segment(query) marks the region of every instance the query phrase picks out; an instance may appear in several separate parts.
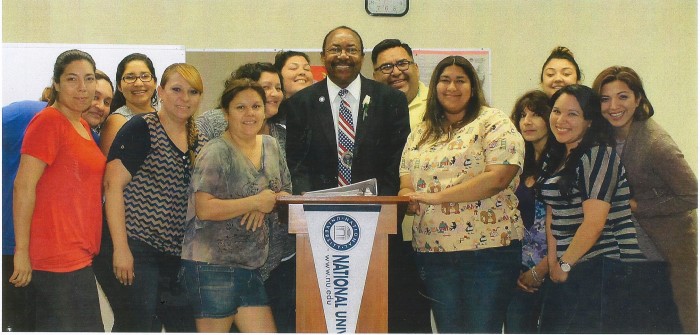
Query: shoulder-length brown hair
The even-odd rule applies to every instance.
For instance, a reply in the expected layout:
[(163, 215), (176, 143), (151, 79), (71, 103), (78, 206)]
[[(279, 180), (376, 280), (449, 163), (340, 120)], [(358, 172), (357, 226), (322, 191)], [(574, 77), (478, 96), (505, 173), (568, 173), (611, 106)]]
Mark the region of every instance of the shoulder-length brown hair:
[[(418, 147), (426, 143), (433, 143), (438, 141), (444, 134), (448, 135), (446, 141), (450, 141), (453, 129), (459, 129), (473, 121), (478, 116), (479, 112), (482, 107), (489, 107), (486, 103), (480, 80), (476, 71), (470, 62), (465, 58), (461, 56), (448, 56), (437, 64), (431, 77), (427, 99), (426, 111), (423, 120), (427, 122), (427, 130), (418, 143)], [(445, 110), (438, 100), (436, 89), (442, 74), (447, 67), (453, 65), (462, 68), (470, 81), (471, 89), (471, 95), (467, 103), (466, 112), (463, 119), (451, 125), (446, 130), (443, 123), (445, 119)]]
[(641, 79), (637, 73), (631, 68), (623, 66), (612, 66), (602, 71), (593, 82), (592, 88), (599, 96), (603, 86), (608, 83), (618, 80), (625, 83), (634, 94), (636, 99), (640, 99), (640, 102), (633, 115), (633, 119), (639, 121), (647, 120), (654, 115), (654, 110), (652, 105), (646, 96)]
[(549, 98), (543, 91), (538, 90), (534, 90), (526, 93), (517, 100), (511, 114), (511, 119), (518, 131), (522, 134), (522, 130), (520, 126), (520, 122), (526, 109), (530, 111), (544, 120), (547, 133), (547, 141), (538, 161), (535, 157), (537, 156), (532, 142), (525, 141), (525, 153), (523, 171), (521, 178), (525, 178), (531, 176), (535, 176), (539, 173), (544, 157), (552, 143), (556, 140), (549, 125), (549, 120), (552, 108)]

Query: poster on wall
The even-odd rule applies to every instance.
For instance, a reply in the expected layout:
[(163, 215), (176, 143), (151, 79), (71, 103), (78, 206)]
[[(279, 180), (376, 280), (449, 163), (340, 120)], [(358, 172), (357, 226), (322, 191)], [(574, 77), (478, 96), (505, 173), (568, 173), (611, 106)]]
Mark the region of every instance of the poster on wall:
[(43, 89), (51, 84), (51, 79), (55, 62), (58, 55), (67, 50), (78, 49), (89, 53), (95, 61), (97, 69), (101, 70), (107, 74), (116, 86), (115, 76), (118, 63), (127, 55), (137, 52), (145, 54), (153, 61), (157, 79), (161, 76), (166, 67), (172, 64), (185, 62), (186, 56), (184, 45), (131, 45), (109, 44), (66, 44), (44, 43), (3, 43), (2, 52), (2, 105), (5, 106), (15, 101), (28, 100), (39, 100)]
[(455, 55), (461, 56), (469, 60), (474, 67), (479, 77), (487, 103), (491, 104), (491, 70), (490, 49), (413, 49), (414, 60), (419, 67), (420, 73), (420, 80), (427, 85), (429, 85), (432, 73), (436, 65), (442, 60), (448, 56)]

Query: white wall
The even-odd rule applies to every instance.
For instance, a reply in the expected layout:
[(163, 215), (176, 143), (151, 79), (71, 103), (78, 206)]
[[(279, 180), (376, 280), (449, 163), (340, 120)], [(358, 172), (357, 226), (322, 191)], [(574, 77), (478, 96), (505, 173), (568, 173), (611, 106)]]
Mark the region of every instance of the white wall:
[[(657, 112), (654, 118), (671, 133), (693, 167), (697, 172), (697, 113), (698, 109), (697, 44), (697, 1), (683, 0), (410, 0), (410, 12), (401, 18), (372, 17), (366, 14), (362, 0), (211, 0), (203, 1), (163, 0), (153, 1), (131, 0), (109, 1), (74, 0), (4, 0), (2, 4), (3, 42), (185, 45), (187, 49), (319, 49), (325, 34), (336, 25), (353, 26), (362, 36), (369, 49), (384, 38), (400, 38), (416, 48), (489, 48), (492, 53), (492, 105), (508, 112), (519, 95), (538, 86), (540, 69), (550, 50), (557, 45), (567, 46), (574, 52), (584, 74), (584, 84), (589, 85), (601, 70), (614, 64), (633, 67), (643, 78), (646, 90)], [(219, 88), (220, 83), (207, 86)]]
[[(116, 86), (115, 76), (118, 63), (126, 56), (135, 52), (145, 53), (152, 59), (156, 73), (160, 76), (169, 64), (186, 62), (185, 49), (181, 46), (130, 45), (116, 44), (53, 44), (39, 43), (4, 43), (2, 49), (2, 106), (21, 100), (36, 100), (41, 96), (43, 89), (51, 84), (51, 79), (56, 58), (63, 52), (70, 49), (78, 49), (89, 53), (98, 66), (98, 69), (105, 72)], [(32, 66), (22, 66), (26, 64), (32, 64)]]

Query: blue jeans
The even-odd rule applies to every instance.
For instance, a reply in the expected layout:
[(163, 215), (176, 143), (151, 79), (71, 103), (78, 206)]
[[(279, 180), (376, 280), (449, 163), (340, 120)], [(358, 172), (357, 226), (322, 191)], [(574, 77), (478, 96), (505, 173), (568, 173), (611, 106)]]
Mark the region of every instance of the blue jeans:
[(576, 264), (569, 273), (565, 283), (555, 283), (548, 281), (544, 284), (548, 286), (544, 299), (541, 329), (541, 333), (604, 333), (603, 322), (603, 302), (602, 297), (603, 293), (602, 272), (603, 274), (602, 257), (598, 257)]
[(624, 262), (606, 257), (597, 257), (577, 264), (572, 269), (565, 283), (555, 284), (549, 281), (544, 284), (551, 284), (545, 295), (541, 332), (546, 333), (680, 333), (681, 329), (676, 309), (671, 296), (671, 290), (664, 262)]
[(519, 273), (521, 258), (521, 242), (514, 239), (509, 246), (471, 251), (424, 253), (415, 253), (419, 272), (426, 285), (438, 332), (443, 333), (501, 333), (508, 304)]
[[(507, 310), (505, 329), (505, 334), (531, 334), (539, 332), (539, 325), (542, 307), (542, 300), (546, 289), (543, 284), (538, 290), (533, 293), (524, 292), (516, 288), (513, 289), (513, 294)], [(512, 286), (517, 286), (514, 282)]]
[(123, 297), (124, 311), (123, 323), (113, 328), (113, 332), (160, 332), (163, 326), (167, 332), (196, 332), (192, 310), (187, 301), (186, 293), (178, 279), (181, 261), (179, 256), (168, 255), (143, 242), (129, 238), (128, 241), (129, 247), (134, 259), (134, 269), (135, 277), (132, 286), (127, 286), (119, 293), (127, 295)]
[(430, 310), (429, 301), (425, 296), (426, 292), (425, 285), (419, 277), (415, 259), (415, 252), (410, 241), (403, 241), (401, 234), (389, 235), (388, 294), (388, 333), (397, 333), (424, 334), (432, 332), (430, 321)]

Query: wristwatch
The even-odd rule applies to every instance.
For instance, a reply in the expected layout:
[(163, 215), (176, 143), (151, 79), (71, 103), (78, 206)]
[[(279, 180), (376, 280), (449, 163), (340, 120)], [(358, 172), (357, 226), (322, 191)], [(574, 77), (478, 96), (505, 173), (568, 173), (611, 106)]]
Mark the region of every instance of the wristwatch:
[(558, 262), (562, 271), (567, 273), (571, 270), (571, 266), (569, 263), (565, 262), (560, 258), (559, 257)]

